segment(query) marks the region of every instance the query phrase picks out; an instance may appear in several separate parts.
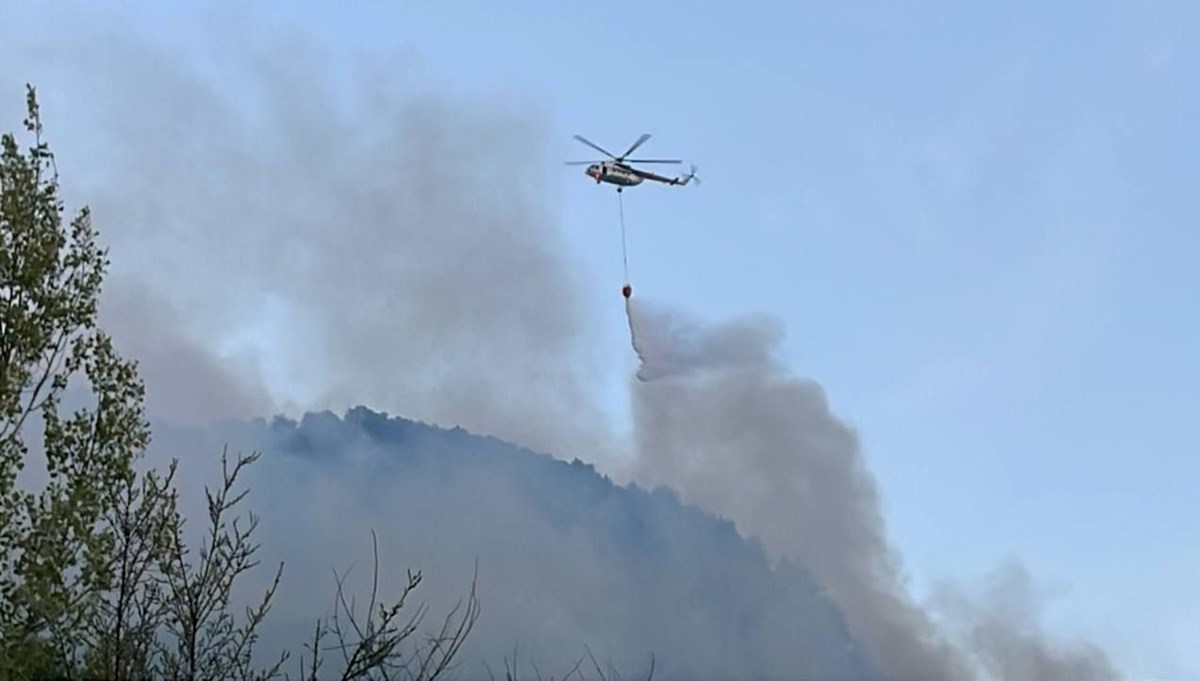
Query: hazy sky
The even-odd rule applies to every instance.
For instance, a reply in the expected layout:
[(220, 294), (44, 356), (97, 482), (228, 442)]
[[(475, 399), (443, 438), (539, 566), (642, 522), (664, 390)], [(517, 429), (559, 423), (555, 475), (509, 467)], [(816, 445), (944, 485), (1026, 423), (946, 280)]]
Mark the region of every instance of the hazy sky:
[[(1046, 611), (1051, 629), (1094, 639), (1131, 675), (1200, 679), (1200, 463), (1196, 431), (1200, 280), (1193, 265), (1200, 250), (1198, 157), (1200, 4), (1165, 2), (911, 4), (884, 9), (835, 3), (359, 3), (354, 11), (311, 2), (259, 3), (254, 12), (262, 24), (295, 29), (335, 52), (364, 56), (439, 90), (501, 97), (538, 110), (550, 128), (550, 145), (513, 158), (512, 172), (555, 178), (544, 191), (588, 286), (586, 316), (595, 320), (615, 414), (620, 415), (633, 362), (620, 294), (622, 274), (616, 196), (570, 167), (545, 169), (544, 164), (596, 157), (570, 137), (577, 132), (618, 153), (645, 131), (655, 135), (638, 153), (698, 163), (703, 186), (634, 188), (625, 194), (634, 292), (713, 319), (764, 312), (783, 319), (786, 357), (796, 371), (822, 382), (834, 410), (857, 428), (880, 488), (889, 532), (918, 588), (942, 578), (973, 578), (1013, 555), (1061, 594)], [(202, 34), (208, 13), (124, 2), (130, 21), (182, 46)], [(15, 112), (21, 91), (5, 91), (3, 112)]]

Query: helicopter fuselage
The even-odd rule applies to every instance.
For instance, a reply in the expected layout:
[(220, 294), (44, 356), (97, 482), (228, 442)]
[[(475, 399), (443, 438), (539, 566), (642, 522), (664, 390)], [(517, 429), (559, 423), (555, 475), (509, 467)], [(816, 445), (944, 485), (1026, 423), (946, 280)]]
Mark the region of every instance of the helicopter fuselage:
[(585, 171), (586, 175), (593, 178), (598, 183), (603, 182), (615, 185), (619, 187), (627, 187), (639, 185), (644, 181), (643, 177), (627, 168), (611, 163), (590, 164)]

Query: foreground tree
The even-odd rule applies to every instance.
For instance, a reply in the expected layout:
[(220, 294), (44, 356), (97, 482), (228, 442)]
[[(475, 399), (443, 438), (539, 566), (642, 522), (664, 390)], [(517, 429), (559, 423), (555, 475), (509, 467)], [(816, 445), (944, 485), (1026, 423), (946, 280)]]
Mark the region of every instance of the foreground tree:
[[(10, 133), (3, 136), (0, 177), (0, 495), (0, 673), (22, 675), (34, 669), (65, 669), (87, 645), (85, 631), (100, 612), (97, 596), (113, 586), (116, 536), (106, 517), (133, 482), (133, 463), (150, 439), (142, 408), (143, 390), (133, 364), (120, 359), (107, 335), (95, 327), (97, 301), (107, 259), (96, 243), (88, 209), (82, 210), (64, 230), (52, 156), (44, 143), (35, 92), (28, 89), (26, 128), (35, 138), (26, 156)], [(60, 414), (61, 401), (72, 377), (87, 380), (95, 403), (65, 417)], [(45, 480), (36, 494), (18, 483), (22, 471)], [(42, 434), (40, 451), (31, 452), (24, 439), (40, 424)], [(39, 460), (44, 464), (36, 473), (26, 470), (26, 463)]]
[[(282, 564), (259, 605), (235, 618), (231, 595), (236, 578), (257, 566), (253, 533), (258, 520), (251, 514), (245, 527), (229, 515), (247, 492), (233, 493), (238, 474), (258, 456), (240, 456), (231, 468), (223, 455), (223, 482), (216, 491), (206, 490), (210, 523), (195, 558), (183, 538), (184, 522), (178, 511), (174, 460), (165, 474), (135, 470), (151, 437), (144, 411), (144, 389), (134, 362), (119, 357), (109, 336), (96, 326), (98, 300), (108, 262), (85, 207), (65, 226), (54, 158), (43, 139), (36, 92), (28, 87), (25, 127), (34, 141), (24, 153), (13, 134), (3, 135), (0, 163), (0, 680), (53, 677), (250, 679), (280, 676), (287, 654), (263, 671), (252, 666), (253, 647), (282, 575)], [(399, 602), (375, 610), (375, 592), (365, 618), (352, 610), (338, 581), (334, 615), (317, 621), (311, 655), (298, 660), (301, 677), (312, 678), (394, 678), (432, 679), (447, 671), (480, 612), (473, 586), (464, 610), (451, 612), (440, 630), (408, 650), (424, 611), (404, 621), (399, 613), (422, 577), (410, 573)], [(340, 673), (321, 669), (332, 651), (344, 664)], [(63, 415), (66, 396), (92, 403)]]

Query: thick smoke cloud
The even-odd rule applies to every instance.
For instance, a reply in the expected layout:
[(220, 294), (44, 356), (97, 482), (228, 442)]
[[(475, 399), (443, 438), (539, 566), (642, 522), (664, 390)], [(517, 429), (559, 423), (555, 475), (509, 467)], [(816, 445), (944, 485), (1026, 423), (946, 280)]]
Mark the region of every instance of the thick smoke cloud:
[[(106, 287), (98, 321), (102, 328), (116, 330), (120, 335), (121, 353), (137, 360), (141, 377), (147, 386), (146, 400), (156, 416), (173, 423), (201, 425), (228, 419), (243, 418), (249, 414), (269, 413), (275, 406), (264, 386), (254, 379), (258, 368), (249, 362), (240, 367), (235, 357), (220, 358), (187, 337), (185, 324), (175, 311), (149, 288), (134, 281), (118, 279)], [(143, 334), (128, 332), (136, 326), (150, 331)]]
[(845, 610), (850, 626), (890, 678), (953, 681), (972, 677), (981, 659), (987, 671), (1000, 673), (1000, 678), (1075, 679), (1082, 669), (1093, 679), (1117, 678), (1103, 651), (1092, 648), (1069, 652), (1055, 652), (1025, 620), (1015, 621), (991, 602), (969, 610), (973, 618), (965, 646), (957, 647), (939, 629), (931, 616), (907, 596), (899, 559), (888, 544), (876, 486), (864, 463), (854, 432), (833, 415), (818, 383), (792, 376), (773, 356), (780, 336), (775, 325), (742, 323), (706, 326), (631, 300), (628, 309), (633, 340), (643, 362), (634, 391), (639, 478), (673, 486), (688, 501), (735, 520), (741, 532), (761, 538), (770, 550), (810, 566)]
[[(289, 384), (299, 409), (344, 408), (363, 402), (428, 421), (458, 425), (566, 456), (583, 441), (599, 454), (606, 431), (586, 389), (593, 378), (588, 329), (574, 274), (543, 198), (546, 183), (542, 129), (535, 112), (414, 91), (402, 65), (348, 70), (349, 80), (328, 78), (331, 56), (300, 40), (273, 42), (263, 33), (244, 43), (222, 41), (219, 77), (206, 77), (199, 61), (95, 22), (83, 35), (65, 18), (58, 48), (17, 50), (0, 80), (8, 104), (22, 105), (24, 79), (39, 85), (47, 122), (74, 204), (90, 203), (103, 240), (111, 249), (114, 276), (103, 300), (105, 320), (124, 351), (140, 353), (150, 395), (168, 396), (149, 403), (158, 415), (193, 421), (219, 415), (261, 416), (286, 403), (263, 400), (262, 383)], [(188, 388), (223, 385), (236, 397), (186, 405), (171, 397), (184, 387), (171, 347), (187, 347), (189, 367), (213, 373), (187, 381)], [(216, 28), (237, 36), (247, 28), (221, 25)]]
[(750, 367), (763, 363), (761, 344), (782, 338), (782, 326), (774, 320), (766, 317), (735, 322), (714, 328), (704, 328), (670, 308), (628, 298), (626, 304), (633, 348), (642, 362), (635, 376), (642, 381), (652, 381), (673, 376), (684, 375), (703, 369)]

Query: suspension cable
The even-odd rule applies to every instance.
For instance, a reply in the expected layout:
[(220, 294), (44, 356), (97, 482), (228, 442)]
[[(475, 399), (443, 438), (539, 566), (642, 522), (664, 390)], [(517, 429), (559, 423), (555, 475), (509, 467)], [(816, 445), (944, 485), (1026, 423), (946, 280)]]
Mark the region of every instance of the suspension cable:
[(617, 191), (620, 214), (620, 218), (622, 245), (625, 283), (629, 282), (629, 274), (627, 250), (627, 243), (625, 223), (623, 209), (623, 192)]

